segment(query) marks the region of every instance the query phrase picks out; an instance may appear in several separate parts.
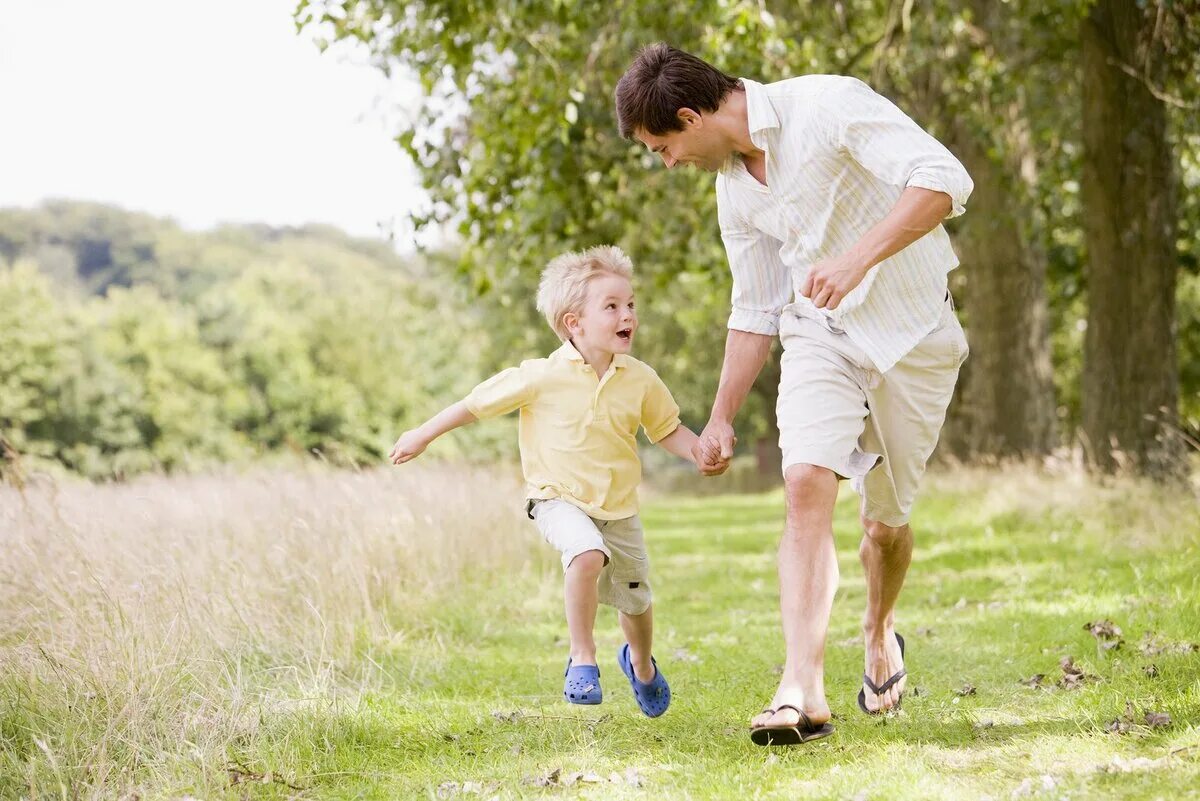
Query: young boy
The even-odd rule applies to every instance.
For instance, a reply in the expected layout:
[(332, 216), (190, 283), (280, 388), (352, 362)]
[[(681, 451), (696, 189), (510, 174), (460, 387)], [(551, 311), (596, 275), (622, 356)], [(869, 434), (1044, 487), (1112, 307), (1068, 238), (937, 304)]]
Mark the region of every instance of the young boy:
[(560, 551), (565, 575), (565, 607), (571, 645), (564, 683), (564, 699), (574, 704), (600, 704), (602, 697), (593, 631), (598, 602), (616, 607), (627, 643), (618, 650), (618, 663), (628, 679), (642, 713), (654, 718), (667, 711), (671, 692), (652, 655), (652, 610), (647, 557), (638, 511), (637, 487), (642, 477), (635, 436), (640, 425), (651, 442), (694, 464), (691, 450), (698, 436), (680, 424), (679, 410), (666, 386), (651, 368), (628, 355), (638, 326), (628, 257), (617, 247), (598, 247), (554, 258), (541, 277), (536, 305), (564, 344), (547, 358), (528, 360), (479, 384), (467, 397), (399, 438), (389, 456), (395, 465), (414, 459), (437, 437), (457, 427), (520, 409), (520, 457), (527, 486), (526, 511), (546, 540)]

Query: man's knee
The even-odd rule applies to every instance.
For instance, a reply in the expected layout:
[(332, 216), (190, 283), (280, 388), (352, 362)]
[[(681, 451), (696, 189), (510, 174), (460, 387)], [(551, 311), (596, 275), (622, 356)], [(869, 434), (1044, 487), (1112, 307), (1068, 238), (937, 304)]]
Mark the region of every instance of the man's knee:
[(896, 528), (862, 516), (861, 520), (865, 534), (874, 544), (882, 548), (890, 548), (911, 538), (911, 530), (907, 524), (902, 524)]
[(578, 554), (570, 561), (569, 570), (585, 576), (598, 576), (606, 564), (606, 556), (601, 550), (589, 550)]
[(831, 469), (809, 464), (795, 464), (788, 467), (785, 473), (785, 491), (789, 508), (804, 508), (816, 503), (825, 503), (831, 487), (836, 493), (837, 476)]

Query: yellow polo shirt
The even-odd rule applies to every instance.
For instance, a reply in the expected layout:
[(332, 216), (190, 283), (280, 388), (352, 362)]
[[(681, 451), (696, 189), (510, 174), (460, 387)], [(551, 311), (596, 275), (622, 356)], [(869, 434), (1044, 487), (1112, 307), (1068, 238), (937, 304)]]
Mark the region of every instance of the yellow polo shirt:
[(641, 478), (641, 468), (635, 435), (640, 425), (653, 444), (672, 433), (680, 424), (679, 409), (664, 383), (649, 365), (623, 354), (615, 354), (607, 372), (600, 379), (569, 341), (547, 358), (528, 360), (479, 384), (465, 399), (466, 408), (477, 418), (486, 419), (519, 409), (519, 442), (523, 472), (531, 499), (561, 499), (576, 505), (595, 519), (614, 520), (634, 516), (638, 510), (637, 488)]

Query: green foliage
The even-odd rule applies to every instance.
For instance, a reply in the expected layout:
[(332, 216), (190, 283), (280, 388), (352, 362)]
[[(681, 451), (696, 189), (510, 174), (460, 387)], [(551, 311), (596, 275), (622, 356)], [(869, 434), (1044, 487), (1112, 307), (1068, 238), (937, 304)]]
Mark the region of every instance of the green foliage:
[[(96, 205), (55, 203), (39, 209), (0, 211), (0, 250), (19, 260), (11, 267), (0, 266), (0, 432), (31, 467), (56, 463), (90, 477), (121, 477), (148, 470), (187, 470), (279, 453), (312, 454), (343, 464), (377, 461), (399, 432), (462, 395), (482, 376), (486, 318), (472, 310), (463, 291), (423, 282), (425, 267), (400, 261), (384, 244), (357, 241), (329, 229), (274, 230), (262, 227), (231, 227), (204, 234), (187, 233), (171, 223)], [(438, 450), (463, 457), (511, 452), (512, 426), (500, 424), (452, 438)], [(142, 246), (129, 248), (105, 236), (129, 238), (134, 229)], [(92, 252), (111, 255), (102, 266), (83, 257)], [(50, 270), (38, 269), (47, 253), (55, 254)]]
[[(681, 6), (598, 2), (392, 2), (388, 0), (301, 1), (295, 18), (332, 38), (355, 38), (369, 45), (382, 69), (411, 69), (425, 88), (426, 100), (399, 141), (417, 165), (433, 204), (417, 224), (454, 224), (464, 243), (459, 267), (466, 285), (513, 313), (515, 324), (495, 328), (494, 346), (505, 352), (535, 353), (550, 343), (527, 304), (542, 264), (559, 251), (612, 242), (626, 248), (638, 266), (646, 328), (638, 352), (684, 393), (685, 416), (696, 423), (706, 418), (706, 388), (715, 385), (729, 285), (708, 176), (665, 171), (641, 147), (618, 138), (611, 97), (617, 80), (641, 44), (663, 39), (698, 54), (732, 74), (770, 80), (819, 71), (861, 76), (888, 94), (940, 138), (973, 137), (1005, 171), (1014, 172), (1013, 196), (1025, 205), (1026, 237), (1047, 259), (1051, 316), (1056, 342), (1070, 342), (1086, 298), (1079, 198), (1078, 29), (1088, 5), (1077, 0), (1025, 0), (1008, 4), (934, 1), (901, 4), (872, 0), (832, 4), (715, 0)], [(1186, 104), (1197, 100), (1193, 65), (1196, 20), (1176, 5), (1166, 4), (1159, 30), (1176, 67), (1159, 90)], [(1058, 349), (1059, 405), (1068, 424), (1078, 418), (1078, 354)], [(767, 430), (774, 388), (763, 381), (740, 426), (749, 437)], [(1193, 174), (1197, 149), (1195, 113), (1176, 114), (1182, 164)], [(1200, 205), (1186, 198), (1180, 227), (1183, 262), (1195, 264), (1193, 231), (1200, 227)], [(1185, 368), (1183, 395), (1200, 393), (1200, 387)], [(693, 356), (676, 353), (679, 341), (688, 341)], [(969, 269), (954, 278), (969, 282)]]

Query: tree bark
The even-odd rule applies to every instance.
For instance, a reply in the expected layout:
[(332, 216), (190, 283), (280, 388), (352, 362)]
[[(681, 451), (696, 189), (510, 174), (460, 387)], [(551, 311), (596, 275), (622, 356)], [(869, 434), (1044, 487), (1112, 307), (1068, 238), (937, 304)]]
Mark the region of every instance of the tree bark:
[(968, 210), (956, 236), (965, 274), (963, 302), (971, 353), (963, 369), (961, 403), (952, 424), (958, 427), (950, 443), (957, 456), (969, 458), (1041, 457), (1052, 450), (1056, 439), (1054, 387), (1049, 342), (1048, 304), (1045, 294), (1046, 258), (1030, 230), (1031, 209), (1025, 201), (1016, 165), (997, 165), (979, 135), (966, 132), (956, 137), (956, 149), (976, 184)]
[(1161, 70), (1164, 55), (1151, 38), (1152, 19), (1129, 0), (1098, 0), (1082, 24), (1083, 104), (1082, 113), (1084, 148), (1081, 190), (1087, 258), (1085, 269), (1089, 305), (1085, 338), (1082, 395), (1083, 430), (1089, 463), (1107, 473), (1123, 468), (1150, 475), (1175, 473), (1184, 468), (1177, 428), (1178, 372), (1175, 344), (1175, 295), (1178, 263), (1175, 252), (1177, 206), (1171, 144), (1168, 139), (1166, 110), (1150, 89)]

